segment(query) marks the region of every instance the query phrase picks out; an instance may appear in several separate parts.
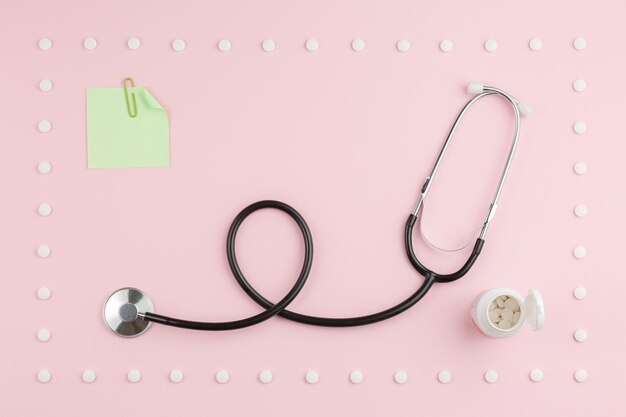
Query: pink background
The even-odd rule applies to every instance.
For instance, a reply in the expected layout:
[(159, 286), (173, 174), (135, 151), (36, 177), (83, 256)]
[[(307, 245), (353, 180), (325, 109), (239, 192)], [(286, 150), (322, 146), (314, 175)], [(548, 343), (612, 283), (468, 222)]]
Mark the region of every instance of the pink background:
[[(626, 58), (623, 52), (625, 5), (620, 1), (433, 2), (401, 1), (195, 1), (4, 1), (0, 2), (0, 100), (2, 204), (0, 208), (0, 313), (3, 318), (0, 415), (118, 415), (122, 410), (154, 416), (411, 415), (450, 416), (507, 410), (512, 414), (626, 415), (626, 406), (619, 396), (624, 385), (626, 338), (622, 332), (623, 248), (626, 173), (623, 104)], [(225, 234), (236, 213), (254, 200), (272, 198), (290, 203), (304, 215), (312, 229), (316, 252), (310, 280), (291, 308), (304, 313), (341, 316), (365, 314), (393, 305), (413, 292), (422, 280), (404, 257), (402, 229), (449, 126), (467, 98), (463, 85), (472, 79), (500, 87), (536, 108), (523, 123), (519, 147), (483, 252), (472, 271), (459, 282), (436, 285), (418, 305), (392, 320), (359, 329), (314, 328), (276, 318), (255, 327), (228, 333), (203, 333), (156, 326), (137, 339), (116, 338), (102, 322), (102, 303), (113, 290), (128, 285), (144, 289), (155, 301), (157, 312), (191, 319), (228, 320), (259, 312), (230, 276), (225, 254)], [(486, 212), (510, 142), (511, 110), (495, 97), (481, 102), (468, 116), (434, 185), (425, 214), (424, 232), (437, 243), (451, 247), (471, 238)], [(170, 115), (172, 168), (163, 169), (86, 170), (85, 88), (119, 86), (126, 75), (151, 91)], [(239, 259), (251, 282), (274, 301), (292, 284), (301, 262), (302, 245), (296, 226), (280, 213), (262, 212), (249, 219), (239, 236)], [(493, 340), (479, 334), (469, 322), (469, 305), (482, 290), (507, 285), (523, 293), (531, 286), (543, 292), (548, 316), (544, 330), (535, 334), (528, 328), (508, 340)], [(424, 247), (416, 233), (416, 248), (427, 264), (449, 272), (468, 254), (444, 255)], [(218, 369), (229, 370), (232, 381), (220, 386), (213, 378)], [(263, 368), (274, 372), (273, 383), (261, 385), (256, 377)], [(307, 385), (303, 375), (311, 368), (321, 374), (318, 385)], [(347, 376), (356, 368), (366, 375), (363, 384), (353, 386)], [(142, 371), (142, 382), (131, 385), (125, 376), (132, 367)], [(43, 177), (35, 168), (42, 159), (52, 162), (53, 172)], [(171, 369), (182, 369), (186, 378), (178, 385), (167, 380)], [(52, 340), (42, 344), (34, 335), (40, 327), (52, 330)], [(51, 217), (39, 217), (36, 207), (44, 201), (54, 206)], [(321, 42), (317, 53), (306, 52), (303, 42), (312, 36)], [(52, 289), (52, 299), (42, 302), (34, 295), (41, 285)], [(220, 37), (232, 40), (232, 51), (222, 54), (215, 46)], [(259, 44), (268, 37), (278, 42), (275, 52), (265, 54)], [(84, 384), (79, 377), (86, 368), (97, 372), (96, 383)], [(169, 45), (179, 36), (188, 42), (185, 52), (175, 53)], [(454, 40), (455, 49), (446, 55), (437, 48), (442, 38)], [(575, 204), (587, 204), (591, 213), (581, 220), (573, 215)], [(436, 374), (446, 368), (454, 374), (451, 384), (439, 384)], [(577, 302), (571, 292), (580, 284), (588, 289), (588, 299)], [(53, 255), (41, 260), (35, 253), (38, 244), (49, 244)], [(579, 119), (589, 124), (588, 133), (576, 136), (571, 127)], [(393, 374), (402, 368), (410, 375), (406, 385), (393, 383)], [(527, 376), (532, 368), (542, 368), (545, 380), (534, 384)], [(53, 379), (45, 385), (35, 379), (39, 369), (50, 369)], [(358, 36), (366, 41), (365, 51), (353, 53), (349, 43)], [(46, 135), (36, 131), (39, 119), (49, 119), (54, 127)], [(52, 79), (55, 89), (45, 94), (36, 87), (42, 78)], [(99, 41), (98, 49), (86, 52), (81, 42), (91, 35)], [(575, 343), (572, 333), (582, 327), (590, 333), (587, 342)], [(588, 248), (587, 258), (576, 261), (571, 252), (578, 244)], [(492, 369), (500, 374), (497, 384), (484, 383), (483, 372)], [(589, 173), (578, 177), (571, 168), (578, 161), (586, 161)], [(586, 383), (576, 383), (572, 374), (582, 367), (590, 373)], [(398, 53), (394, 44), (403, 37), (411, 42), (410, 52)], [(588, 48), (577, 52), (571, 44), (578, 35), (587, 38)], [(140, 37), (143, 47), (133, 52), (125, 45), (130, 36)], [(578, 77), (587, 81), (587, 92), (575, 93), (571, 85)], [(496, 52), (486, 53), (482, 43), (491, 37), (500, 43)], [(527, 46), (531, 37), (543, 39), (543, 49), (534, 53)], [(45, 35), (55, 42), (45, 53), (36, 44)]]

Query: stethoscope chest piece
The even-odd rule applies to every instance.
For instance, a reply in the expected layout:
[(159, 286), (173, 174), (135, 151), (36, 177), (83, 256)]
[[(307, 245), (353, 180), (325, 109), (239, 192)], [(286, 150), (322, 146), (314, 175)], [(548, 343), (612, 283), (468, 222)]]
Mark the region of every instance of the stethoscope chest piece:
[(104, 318), (107, 325), (113, 332), (121, 336), (128, 337), (132, 337), (137, 336), (145, 332), (149, 327), (151, 323), (143, 319), (142, 315), (148, 312), (154, 312), (154, 307), (150, 298), (138, 289), (128, 287), (119, 289), (110, 296), (105, 303), (104, 308)]

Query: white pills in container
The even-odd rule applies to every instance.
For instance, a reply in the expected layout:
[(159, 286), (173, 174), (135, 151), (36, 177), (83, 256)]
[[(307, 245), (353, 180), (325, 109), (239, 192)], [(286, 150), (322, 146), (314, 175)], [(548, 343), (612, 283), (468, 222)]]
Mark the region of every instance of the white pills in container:
[(219, 51), (223, 52), (227, 52), (231, 50), (232, 46), (232, 44), (230, 40), (226, 39), (220, 39), (218, 42), (217, 47)]
[(169, 378), (172, 383), (178, 383), (182, 382), (184, 378), (184, 374), (183, 373), (181, 370), (175, 369), (170, 372)]
[(488, 370), (490, 371), (485, 372), (484, 377), (485, 381), (492, 384), (497, 382), (498, 378), (498, 376), (497, 372), (493, 370)]
[(363, 39), (357, 38), (352, 41), (351, 46), (354, 52), (360, 52), (364, 50), (365, 46), (365, 42)]
[(538, 51), (542, 48), (543, 44), (541, 39), (537, 38), (532, 38), (529, 42), (529, 48), (533, 51)]
[(135, 383), (140, 382), (141, 378), (141, 373), (139, 370), (135, 369), (131, 369), (127, 374), (127, 380), (132, 383)]
[(319, 374), (315, 371), (313, 370), (309, 370), (305, 375), (305, 379), (307, 383), (312, 384), (316, 384), (319, 380)]
[(397, 50), (404, 53), (409, 51), (410, 49), (410, 43), (408, 40), (404, 39), (400, 40), (399, 40), (396, 45)]
[(37, 291), (37, 296), (40, 300), (44, 301), (49, 299), (51, 296), (51, 291), (49, 288), (45, 287), (40, 287)]
[(587, 251), (585, 247), (583, 246), (578, 246), (574, 248), (573, 253), (573, 254), (576, 259), (582, 259), (586, 257), (587, 253)]
[(39, 48), (43, 51), (47, 51), (51, 49), (53, 45), (52, 41), (50, 38), (44, 37), (46, 38), (41, 38), (38, 43)]
[(441, 51), (447, 53), (452, 51), (454, 47), (454, 45), (453, 41), (447, 39), (440, 41), (439, 47)]
[(356, 370), (350, 373), (350, 381), (354, 384), (359, 384), (363, 382), (364, 378), (363, 372)]
[(50, 340), (51, 336), (51, 332), (47, 329), (43, 328), (38, 331), (36, 336), (38, 340), (42, 342), (46, 342)]
[(305, 46), (306, 50), (310, 52), (314, 52), (318, 50), (319, 48), (319, 43), (317, 39), (316, 39), (310, 38), (312, 39), (308, 39), (305, 43)]
[(42, 79), (39, 83), (39, 87), (40, 91), (44, 92), (48, 92), (52, 90), (53, 88), (53, 84), (51, 80), (47, 79)]
[(97, 41), (96, 39), (92, 37), (87, 37), (89, 38), (84, 39), (83, 45), (86, 50), (94, 50), (98, 45)]
[(273, 373), (268, 370), (264, 370), (259, 373), (259, 381), (264, 384), (268, 384), (272, 382), (273, 380)]
[(579, 175), (582, 175), (586, 173), (588, 169), (588, 168), (585, 162), (577, 162), (574, 166), (574, 172)]
[(82, 378), (83, 382), (87, 383), (91, 383), (95, 382), (96, 378), (96, 374), (93, 370), (89, 369), (86, 369), (82, 374)]
[(47, 174), (51, 172), (52, 167), (50, 163), (46, 161), (42, 161), (37, 165), (37, 169), (40, 174)]
[(398, 370), (394, 375), (394, 381), (398, 384), (405, 384), (408, 380), (408, 374), (407, 372), (403, 370)]
[(484, 49), (489, 52), (493, 52), (498, 48), (498, 44), (496, 40), (492, 39), (489, 39), (485, 41), (484, 45)]
[(172, 49), (177, 52), (181, 52), (185, 50), (186, 46), (186, 42), (182, 39), (174, 39), (172, 43)]
[(262, 42), (262, 49), (266, 52), (270, 52), (274, 51), (276, 47), (276, 43), (274, 40), (270, 39), (267, 39)]
[(46, 133), (49, 132), (51, 130), (52, 126), (51, 122), (48, 120), (44, 119), (39, 121), (37, 127), (40, 133)]
[(140, 48), (141, 46), (141, 42), (139, 38), (135, 37), (132, 37), (127, 40), (127, 47), (132, 50), (136, 50)]
[(44, 244), (40, 245), (39, 245), (36, 250), (37, 255), (41, 258), (46, 258), (50, 256), (51, 252), (51, 250), (49, 246)]
[(521, 330), (524, 322), (528, 322), (534, 330), (540, 330), (543, 326), (545, 316), (542, 296), (538, 290), (530, 289), (526, 298), (514, 290), (507, 288), (495, 288), (481, 293), (475, 300), (471, 309), (471, 318), (478, 329), (487, 336), (501, 338), (513, 336)]
[(40, 370), (37, 375), (37, 378), (39, 382), (43, 383), (47, 383), (51, 380), (52, 376), (50, 371), (45, 369), (44, 370)]
[(215, 375), (215, 378), (218, 383), (223, 384), (227, 383), (230, 379), (230, 375), (227, 371), (223, 370), (219, 370)]

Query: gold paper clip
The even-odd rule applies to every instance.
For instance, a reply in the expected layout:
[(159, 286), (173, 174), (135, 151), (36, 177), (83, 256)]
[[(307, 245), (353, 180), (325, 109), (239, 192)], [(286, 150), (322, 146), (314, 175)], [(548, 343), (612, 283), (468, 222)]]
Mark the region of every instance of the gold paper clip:
[(130, 83), (130, 87), (135, 87), (134, 80), (130, 77), (126, 77), (124, 80), (124, 90), (127, 108), (129, 116), (133, 118), (137, 117), (137, 110), (136, 97), (134, 92), (131, 93), (132, 101), (132, 109), (128, 94), (127, 84), (128, 80)]

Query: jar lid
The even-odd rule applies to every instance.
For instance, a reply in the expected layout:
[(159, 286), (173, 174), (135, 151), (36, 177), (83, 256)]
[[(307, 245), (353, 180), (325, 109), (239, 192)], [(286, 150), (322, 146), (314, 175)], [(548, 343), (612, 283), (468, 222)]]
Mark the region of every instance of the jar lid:
[(541, 293), (536, 289), (529, 289), (528, 294), (525, 300), (526, 316), (526, 320), (530, 325), (532, 329), (536, 331), (541, 330), (544, 324), (545, 315), (544, 308), (543, 299)]

